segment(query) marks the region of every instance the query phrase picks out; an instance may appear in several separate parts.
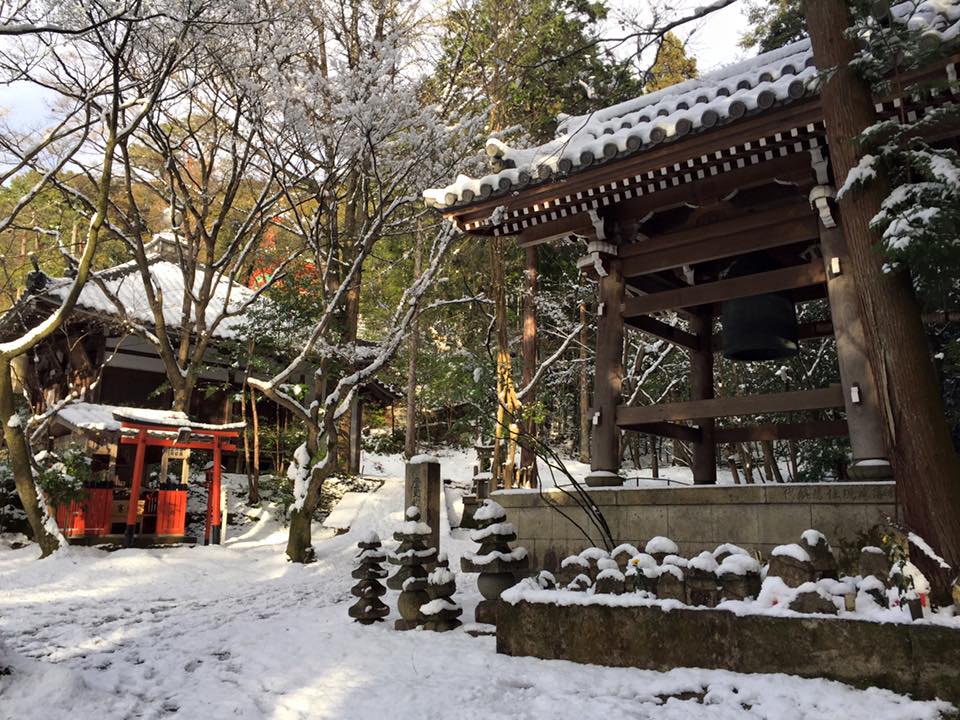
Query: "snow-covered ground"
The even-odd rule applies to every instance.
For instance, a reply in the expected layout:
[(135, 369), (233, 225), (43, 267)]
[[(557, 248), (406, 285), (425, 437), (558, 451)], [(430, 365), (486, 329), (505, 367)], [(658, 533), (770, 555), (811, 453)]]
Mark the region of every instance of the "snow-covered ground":
[[(38, 562), (35, 545), (16, 550), (0, 542), (0, 665), (12, 671), (0, 677), (0, 717), (21, 720), (160, 718), (262, 718), (266, 719), (311, 718), (421, 720), (432, 718), (641, 718), (653, 720), (843, 718), (847, 720), (921, 720), (940, 717), (947, 705), (917, 702), (882, 690), (859, 691), (837, 683), (775, 675), (745, 675), (685, 668), (666, 673), (599, 667), (496, 655), (493, 637), (472, 638), (460, 630), (444, 634), (393, 631), (396, 609), (386, 623), (367, 627), (351, 622), (347, 615), (356, 542), (372, 529), (387, 539), (403, 517), (403, 486), (398, 458), (368, 458), (366, 472), (384, 475), (384, 486), (358, 504), (350, 531), (341, 535), (316, 527), (317, 562), (309, 566), (290, 565), (283, 556), (284, 530), (269, 517), (231, 536), (224, 546), (108, 552), (74, 547)], [(441, 529), (442, 543), (456, 569), (460, 553), (475, 547), (461, 531)], [(475, 576), (459, 575), (459, 597), (468, 620), (478, 599)], [(470, 476), (462, 459), (442, 456), (444, 477)], [(395, 609), (396, 592), (385, 599)]]
[[(659, 479), (653, 479), (650, 468), (639, 470), (626, 467), (620, 472), (625, 479), (624, 487), (673, 487), (693, 484), (692, 470), (688, 467), (664, 465), (659, 468)], [(442, 477), (457, 481), (467, 482), (472, 480), (476, 454), (472, 449), (444, 448), (431, 453), (441, 461)], [(375, 474), (398, 468), (402, 477), (402, 465), (397, 465), (395, 456), (383, 456), (364, 453), (362, 463), (362, 471)], [(542, 459), (538, 459), (538, 474), (544, 488), (569, 484), (569, 480), (561, 472), (551, 469)], [(582, 482), (590, 472), (590, 465), (564, 456), (562, 461), (567, 471), (577, 480)], [(717, 485), (733, 485), (734, 481), (729, 469), (717, 467)], [(785, 477), (787, 473), (785, 465), (782, 469)]]

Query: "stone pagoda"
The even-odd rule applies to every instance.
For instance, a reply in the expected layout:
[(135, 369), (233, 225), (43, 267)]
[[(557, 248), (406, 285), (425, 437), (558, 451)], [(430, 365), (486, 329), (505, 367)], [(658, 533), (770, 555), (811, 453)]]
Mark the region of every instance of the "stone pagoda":
[(474, 514), (478, 529), (471, 531), (471, 539), (481, 545), (476, 553), (466, 552), (461, 559), (461, 568), (463, 572), (479, 573), (478, 587), (484, 599), (477, 606), (475, 617), (477, 624), (496, 624), (497, 611), (500, 605), (500, 594), (517, 582), (518, 576), (527, 570), (528, 560), (526, 548), (511, 549), (508, 543), (517, 540), (514, 526), (506, 521), (506, 512), (500, 505), (486, 498)]
[(452, 598), (456, 590), (456, 581), (454, 573), (445, 567), (438, 567), (428, 575), (426, 591), (431, 600), (420, 607), (420, 619), (425, 629), (440, 632), (452, 630), (462, 624), (458, 618), (462, 613), (462, 608)]
[(352, 594), (358, 598), (357, 602), (349, 608), (349, 615), (361, 624), (370, 624), (382, 621), (389, 613), (389, 608), (380, 599), (386, 592), (386, 587), (380, 582), (388, 573), (380, 566), (386, 557), (377, 534), (371, 531), (358, 545), (360, 552), (358, 556), (359, 565), (350, 575), (358, 581), (351, 590)]
[(419, 610), (430, 598), (427, 592), (427, 581), (428, 573), (425, 566), (434, 564), (437, 559), (437, 549), (429, 546), (429, 540), (432, 531), (429, 525), (422, 522), (419, 509), (414, 505), (406, 510), (406, 520), (399, 531), (394, 533), (394, 538), (401, 543), (396, 551), (390, 555), (389, 561), (401, 567), (388, 581), (388, 587), (402, 590), (398, 599), (398, 610), (401, 616), (395, 623), (396, 630), (410, 630), (422, 624)]

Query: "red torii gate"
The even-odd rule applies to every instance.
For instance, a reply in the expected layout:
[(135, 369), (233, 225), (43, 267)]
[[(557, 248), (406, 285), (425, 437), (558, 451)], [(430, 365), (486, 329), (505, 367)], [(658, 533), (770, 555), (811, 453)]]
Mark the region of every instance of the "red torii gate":
[(124, 539), (124, 545), (131, 548), (134, 540), (146, 450), (147, 446), (199, 450), (210, 450), (213, 454), (212, 476), (208, 495), (206, 527), (204, 544), (220, 544), (222, 523), (220, 503), (221, 489), (221, 451), (234, 452), (238, 447), (228, 440), (239, 437), (238, 430), (202, 424), (179, 425), (176, 429), (169, 425), (149, 423), (133, 420), (121, 419), (121, 444), (136, 445), (136, 450)]

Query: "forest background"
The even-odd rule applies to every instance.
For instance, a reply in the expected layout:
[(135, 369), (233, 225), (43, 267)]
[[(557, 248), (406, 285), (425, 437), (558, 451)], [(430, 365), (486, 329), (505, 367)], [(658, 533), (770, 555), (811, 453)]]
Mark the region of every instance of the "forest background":
[[(430, 13), (398, 0), (353, 1), (337, 12), (322, 5), (320, 34), (345, 67), (369, 73), (368, 59), (390, 57), (390, 71), (403, 76), (417, 103), (436, 110), (425, 122), (457, 121), (458, 131), (437, 141), (450, 145), (437, 157), (419, 164), (405, 181), (407, 193), (449, 180), (456, 171), (480, 170), (483, 142), (492, 134), (516, 144), (550, 140), (559, 113), (579, 114), (698, 76), (697, 59), (687, 51), (688, 36), (666, 32), (644, 34), (643, 27), (664, 27), (664, 9), (651, 5), (652, 17), (632, 17), (588, 0), (462, 0)], [(390, 334), (401, 298), (432, 257), (423, 240), (437, 234), (440, 216), (416, 203), (409, 204), (395, 223), (379, 229), (376, 244), (349, 278), (363, 231), (384, 208), (369, 157), (355, 150), (351, 172), (327, 172), (320, 197), (335, 197), (322, 236), (340, 238), (337, 246), (319, 243), (280, 206), (261, 207), (256, 223), (243, 222), (262, 199), (263, 167), (254, 164), (236, 177), (222, 235), (213, 241), (219, 251), (232, 246), (241, 227), (257, 237), (237, 270), (239, 283), (256, 285), (264, 271), (283, 269), (265, 290), (272, 303), (253, 314), (244, 341), (221, 351), (265, 376), (279, 372), (286, 349), (322, 317), (338, 280), (348, 284), (330, 333), (339, 344), (374, 345)], [(470, 444), (492, 435), (496, 410), (496, 345), (491, 264), (501, 263), (506, 293), (508, 341), (519, 381), (524, 253), (507, 241), (493, 257), (485, 242), (460, 238), (441, 260), (435, 282), (425, 294), (413, 333), (378, 375), (396, 388), (413, 388), (416, 444)], [(542, 247), (539, 252), (538, 357), (554, 358), (538, 380), (535, 399), (523, 411), (542, 440), (573, 457), (588, 460), (587, 415), (592, 374), (595, 288), (577, 274), (576, 262), (584, 246), (574, 240)], [(79, 249), (91, 207), (68, 189), (93, 190), (90, 173), (67, 164), (0, 235), (0, 308), (10, 305), (21, 291), (33, 256), (48, 275), (63, 275), (72, 263), (64, 247)], [(805, 440), (721, 447), (722, 466), (731, 462), (750, 478), (798, 480), (844, 479), (849, 449), (843, 440)], [(736, 395), (816, 388), (839, 382), (833, 338), (802, 345), (800, 355), (786, 362), (739, 364), (719, 360), (716, 370), (717, 393)], [(630, 404), (688, 400), (688, 355), (641, 333), (629, 333), (624, 341), (624, 395)], [(760, 0), (744, 4), (749, 30), (739, 41), (750, 52), (771, 50), (801, 37), (805, 27), (794, 2)], [(929, 337), (940, 375), (955, 444), (960, 444), (960, 346), (955, 325), (930, 323)], [(146, 218), (142, 232), (162, 231), (170, 193), (161, 174), (140, 173), (130, 189), (115, 183), (118, 216), (135, 195)], [(640, 469), (686, 460), (684, 447), (630, 434), (622, 445), (626, 462)], [(384, 452), (404, 451), (404, 428), (385, 413), (367, 412), (367, 447)], [(261, 448), (281, 460), (303, 442), (309, 430), (296, 422), (261, 430)], [(42, 171), (27, 167), (0, 188), (0, 214), (7, 216), (38, 181)], [(926, 312), (957, 307), (956, 284), (945, 277), (943, 284), (920, 287)], [(129, 260), (129, 243), (107, 231), (94, 264), (102, 269)], [(136, 168), (157, 168), (166, 158), (146, 141), (131, 146)], [(181, 137), (198, 140), (196, 157), (181, 158), (185, 168), (199, 161), (214, 131), (187, 126)], [(224, 174), (212, 172), (191, 191), (225, 193)], [(803, 320), (828, 319), (825, 303), (802, 305)], [(249, 387), (243, 401), (266, 402), (263, 394)], [(629, 41), (610, 40), (610, 27), (617, 27)], [(5, 143), (16, 144), (12, 129)]]

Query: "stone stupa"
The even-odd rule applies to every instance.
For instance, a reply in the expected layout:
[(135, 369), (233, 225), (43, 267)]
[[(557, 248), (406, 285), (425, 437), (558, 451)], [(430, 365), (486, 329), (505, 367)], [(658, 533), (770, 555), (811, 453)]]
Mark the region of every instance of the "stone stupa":
[(437, 561), (438, 549), (428, 546), (432, 528), (421, 520), (419, 508), (412, 506), (406, 510), (406, 520), (399, 531), (394, 533), (394, 538), (401, 543), (396, 551), (390, 555), (389, 561), (401, 567), (388, 581), (388, 587), (402, 590), (398, 599), (398, 610), (401, 616), (395, 623), (395, 629), (400, 630), (414, 629), (423, 623), (419, 609), (430, 600), (427, 590), (427, 573), (426, 565), (432, 565)]
[(382, 621), (389, 613), (389, 608), (380, 599), (386, 592), (386, 588), (380, 581), (387, 576), (387, 571), (380, 566), (387, 556), (382, 549), (380, 540), (376, 533), (370, 532), (358, 545), (361, 551), (358, 555), (359, 565), (350, 575), (358, 581), (351, 590), (352, 594), (358, 598), (357, 602), (349, 608), (348, 615), (361, 624), (370, 624)]

